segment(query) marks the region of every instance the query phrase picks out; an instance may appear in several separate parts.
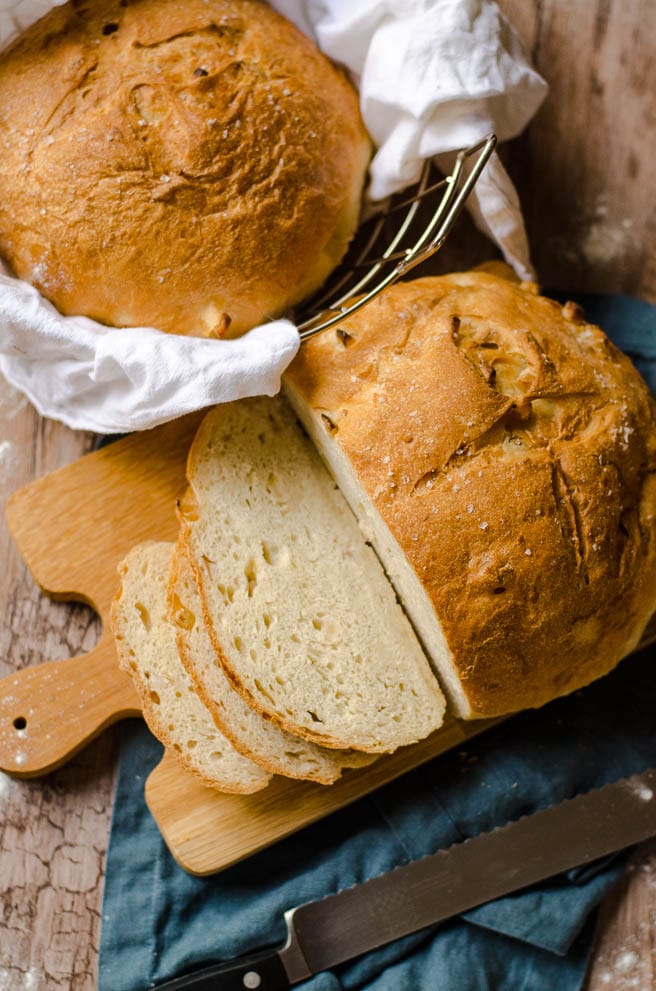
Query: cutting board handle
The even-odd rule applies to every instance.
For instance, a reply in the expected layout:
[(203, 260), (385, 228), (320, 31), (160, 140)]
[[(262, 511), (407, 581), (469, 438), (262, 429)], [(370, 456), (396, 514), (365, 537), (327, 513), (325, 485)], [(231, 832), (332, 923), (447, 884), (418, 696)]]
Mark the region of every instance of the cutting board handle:
[(26, 668), (0, 680), (0, 770), (21, 777), (31, 777), (47, 773), (61, 765), (105, 728), (119, 719), (141, 714), (140, 703), (129, 676), (119, 669), (111, 636), (106, 636), (86, 655)]

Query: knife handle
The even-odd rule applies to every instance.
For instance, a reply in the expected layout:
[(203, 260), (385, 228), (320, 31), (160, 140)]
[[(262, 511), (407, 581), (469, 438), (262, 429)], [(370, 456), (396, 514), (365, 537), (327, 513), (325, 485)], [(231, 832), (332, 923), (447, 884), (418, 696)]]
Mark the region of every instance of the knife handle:
[(290, 981), (276, 949), (270, 949), (224, 963), (211, 966), (153, 987), (151, 991), (281, 991), (290, 987)]

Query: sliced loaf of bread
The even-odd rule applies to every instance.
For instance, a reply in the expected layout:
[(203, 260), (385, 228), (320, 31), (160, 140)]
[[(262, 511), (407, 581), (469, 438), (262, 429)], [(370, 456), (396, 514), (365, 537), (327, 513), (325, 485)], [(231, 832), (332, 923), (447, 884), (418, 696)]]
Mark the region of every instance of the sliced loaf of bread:
[(340, 777), (343, 768), (362, 766), (372, 760), (372, 756), (356, 751), (345, 751), (328, 749), (293, 735), (282, 729), (250, 707), (233, 687), (217, 657), (204, 621), (200, 595), (191, 564), (182, 546), (178, 545), (174, 554), (169, 580), (168, 599), (170, 621), (176, 626), (179, 655), (199, 694), (221, 730), (239, 752), (270, 772), (293, 778), (311, 780), (324, 784), (331, 784)]
[(375, 753), (388, 752), (426, 736), (441, 724), (445, 705), (443, 695), (375, 554), (363, 540), (354, 517), (284, 400), (260, 398), (219, 406), (203, 420), (189, 454), (188, 473), (191, 494), (181, 508), (181, 535), (198, 581), (206, 626), (217, 656), (234, 686), (252, 707), (288, 732), (324, 746)]
[(338, 326), (307, 341), (285, 375), (285, 391), (379, 555), (431, 659), (456, 714), (465, 718), (490, 717), (541, 705), (601, 677), (637, 645), (656, 604), (656, 404), (635, 368), (572, 302), (564, 306), (536, 294), (534, 286), (499, 277), (496, 271), (472, 271), (397, 283)]
[(206, 785), (223, 791), (247, 794), (261, 790), (269, 783), (270, 774), (237, 752), (216, 726), (210, 714), (198, 696), (179, 658), (174, 628), (166, 619), (166, 589), (173, 544), (148, 542), (134, 547), (118, 568), (122, 584), (112, 605), (112, 624), (120, 666), (131, 675), (142, 701), (144, 718), (153, 733), (178, 756), (180, 762)]

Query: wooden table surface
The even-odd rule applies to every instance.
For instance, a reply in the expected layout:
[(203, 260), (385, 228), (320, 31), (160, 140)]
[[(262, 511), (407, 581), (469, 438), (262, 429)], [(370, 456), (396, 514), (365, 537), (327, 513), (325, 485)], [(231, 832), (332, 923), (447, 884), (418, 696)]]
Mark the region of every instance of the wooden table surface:
[[(502, 0), (500, 5), (517, 27), (533, 60), (551, 84), (551, 95), (526, 134), (505, 148), (504, 157), (519, 189), (539, 277), (544, 284), (565, 289), (625, 291), (656, 302), (656, 19), (654, 0)], [(0, 774), (0, 991), (91, 991), (95, 988), (104, 864), (115, 775), (116, 731), (110, 730), (61, 770), (41, 780), (20, 783)], [(97, 620), (86, 607), (52, 603), (40, 595), (14, 550), (4, 522), (0, 520), (0, 676), (47, 659), (61, 658), (90, 649), (99, 633)], [(586, 991), (645, 991), (656, 988), (656, 842), (643, 846), (619, 886), (602, 907)], [(40, 418), (19, 394), (0, 379), (0, 503), (21, 485), (77, 458), (93, 448), (94, 438)], [(465, 223), (450, 256), (455, 260), (479, 257), (487, 251)]]

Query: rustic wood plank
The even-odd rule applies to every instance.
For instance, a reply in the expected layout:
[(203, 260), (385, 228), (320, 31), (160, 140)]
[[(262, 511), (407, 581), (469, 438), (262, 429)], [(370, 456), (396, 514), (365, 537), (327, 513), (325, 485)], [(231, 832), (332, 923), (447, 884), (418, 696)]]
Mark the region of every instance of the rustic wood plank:
[[(37, 782), (19, 783), (0, 773), (0, 987), (5, 991), (91, 991), (95, 988), (104, 860), (114, 781), (115, 738), (107, 734), (59, 772)], [(45, 598), (30, 578), (11, 541), (3, 514), (0, 520), (0, 616), (0, 676), (48, 658), (62, 658), (92, 649), (99, 633), (99, 622), (88, 607), (57, 604)], [(4, 504), (8, 496), (21, 485), (79, 457), (91, 447), (90, 437), (40, 419), (17, 392), (0, 378), (0, 503)]]
[(595, 947), (584, 991), (652, 991), (656, 986), (656, 841), (650, 841), (639, 849), (617, 888), (605, 901), (601, 909)]
[(550, 84), (551, 94), (526, 132), (507, 151), (507, 163), (520, 192), (535, 265), (542, 284), (570, 291), (620, 291), (656, 301), (656, 157), (653, 146), (656, 129), (656, 10), (652, 0), (500, 0), (500, 6), (517, 28), (534, 62)]

